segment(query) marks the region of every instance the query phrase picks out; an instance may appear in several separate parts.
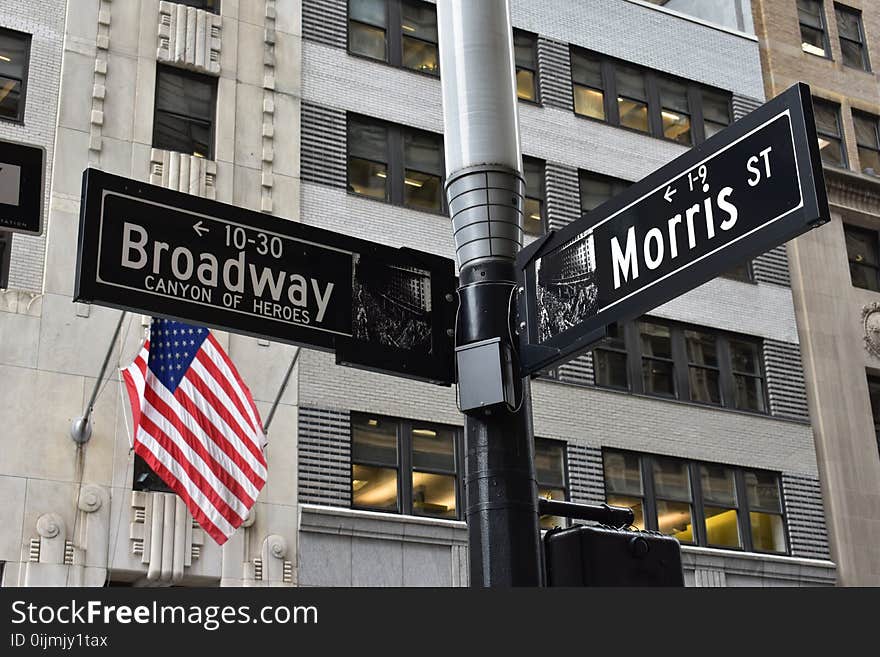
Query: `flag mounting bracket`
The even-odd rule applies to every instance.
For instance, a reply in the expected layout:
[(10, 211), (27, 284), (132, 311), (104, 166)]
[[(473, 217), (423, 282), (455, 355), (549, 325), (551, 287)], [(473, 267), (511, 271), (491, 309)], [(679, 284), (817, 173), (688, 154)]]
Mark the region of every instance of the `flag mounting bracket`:
[(78, 445), (82, 445), (88, 442), (92, 436), (91, 415), (95, 402), (114, 348), (127, 313), (127, 311), (123, 311), (120, 315), (112, 338), (109, 345), (98, 376), (96, 380), (88, 403), (82, 415), (74, 419), (70, 428), (70, 438)]

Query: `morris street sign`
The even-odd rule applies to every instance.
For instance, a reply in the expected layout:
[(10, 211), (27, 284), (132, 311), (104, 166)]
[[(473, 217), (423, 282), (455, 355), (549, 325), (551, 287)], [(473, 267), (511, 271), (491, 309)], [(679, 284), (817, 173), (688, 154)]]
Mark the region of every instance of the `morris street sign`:
[(0, 230), (39, 235), (42, 231), (42, 208), (44, 184), (45, 151), (42, 147), (32, 146), (0, 140)]
[(520, 341), (523, 370), (532, 373), (573, 357), (605, 335), (605, 327), (617, 321), (634, 318), (751, 258), (830, 220), (808, 86), (796, 85), (572, 224), (523, 249), (517, 261), (524, 293), (520, 299)]
[(84, 172), (75, 299), (180, 320), (337, 353), (337, 362), (445, 384), (453, 381), (452, 341), (446, 330), (453, 328), (456, 280), (452, 260), (407, 249), (396, 249), (283, 219), (89, 169)]

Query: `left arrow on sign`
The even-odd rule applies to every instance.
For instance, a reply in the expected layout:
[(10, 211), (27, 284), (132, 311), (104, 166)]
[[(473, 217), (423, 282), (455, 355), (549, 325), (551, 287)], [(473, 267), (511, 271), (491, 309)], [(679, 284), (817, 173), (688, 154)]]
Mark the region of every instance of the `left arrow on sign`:
[(199, 221), (193, 225), (193, 228), (200, 237), (209, 232), (209, 229), (203, 226), (201, 221)]

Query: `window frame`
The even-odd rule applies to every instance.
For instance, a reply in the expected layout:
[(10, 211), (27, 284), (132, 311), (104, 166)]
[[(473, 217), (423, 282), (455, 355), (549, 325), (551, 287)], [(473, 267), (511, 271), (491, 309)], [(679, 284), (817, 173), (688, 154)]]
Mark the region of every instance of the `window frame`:
[[(365, 461), (356, 461), (350, 454), (349, 459), (349, 509), (358, 510), (448, 521), (464, 521), (465, 486), (464, 481), (464, 445), (463, 428), (434, 421), (424, 421), (401, 418), (374, 413), (355, 411), (351, 411), (349, 425), (349, 445), (353, 445), (354, 435), (354, 423), (356, 418), (375, 418), (396, 425), (397, 455), (397, 462), (394, 467), (397, 473), (397, 511), (355, 505), (354, 491), (351, 485), (354, 465), (361, 465), (390, 468), (390, 464)], [(456, 516), (452, 518), (444, 518), (427, 514), (416, 514), (413, 509), (413, 475), (415, 471), (413, 464), (413, 427), (421, 428), (421, 425), (449, 430), (453, 435), (454, 471), (450, 472), (431, 468), (420, 468), (416, 471), (455, 477)]]
[[(567, 442), (568, 441), (534, 436), (535, 448), (535, 455), (537, 455), (538, 443), (551, 444), (557, 446), (561, 449), (562, 459), (562, 466), (563, 484), (562, 488), (563, 494), (563, 501), (570, 501), (570, 484)], [(535, 467), (535, 475), (536, 487), (538, 491), (540, 500), (540, 490), (542, 486), (537, 474), (537, 467)], [(570, 526), (570, 519), (562, 517), (563, 522), (562, 527)], [(539, 526), (542, 519), (555, 517), (539, 515)], [(546, 488), (555, 488), (555, 487), (547, 485)]]
[(746, 269), (746, 277), (741, 277), (734, 274), (732, 269), (728, 270), (721, 274), (719, 274), (719, 277), (734, 281), (751, 284), (757, 284), (754, 273), (754, 262), (751, 258), (742, 263)]
[(548, 229), (546, 189), (546, 161), (540, 158), (522, 155), (524, 178), (527, 163), (539, 168), (541, 175), (539, 181), (538, 190), (539, 196), (529, 195), (528, 184), (524, 185), (524, 199), (523, 210), (525, 216), (525, 200), (529, 199), (538, 201), (540, 210), (540, 232), (530, 232), (525, 229), (526, 224), (525, 217), (523, 223), (523, 234), (531, 236), (540, 236), (546, 234)]
[[(582, 216), (597, 209), (622, 192), (634, 183), (627, 180), (594, 172), (587, 169), (578, 169), (578, 181), (579, 209)], [(583, 204), (584, 192), (584, 182), (586, 178), (590, 178), (594, 181), (608, 183), (612, 188), (612, 195), (594, 208), (590, 209), (586, 209)], [(624, 187), (615, 193), (613, 188), (618, 185)]]
[(880, 457), (880, 423), (877, 416), (880, 415), (880, 409), (875, 409), (873, 404), (871, 392), (872, 386), (876, 386), (880, 390), (880, 376), (879, 376), (868, 371), (866, 375), (868, 390), (868, 397), (872, 415), (872, 420), (874, 427), (878, 451), (878, 457)]
[(436, 43), (415, 36), (407, 37), (426, 43), (432, 44), (437, 48), (438, 56), (438, 73), (433, 73), (408, 67), (403, 64), (403, 3), (415, 4), (419, 3), (433, 8), (436, 14), (436, 5), (422, 0), (382, 0), (385, 10), (385, 28), (386, 50), (384, 59), (377, 59), (364, 54), (351, 51), (351, 33), (350, 26), (352, 22), (376, 28), (351, 17), (351, 0), (346, 0), (346, 51), (351, 56), (360, 58), (368, 61), (380, 63), (434, 79), (439, 79), (440, 75), (439, 48), (439, 35)]
[(16, 38), (20, 38), (24, 43), (25, 58), (22, 67), (22, 78), (16, 78), (1, 76), (7, 79), (19, 81), (20, 86), (20, 100), (16, 118), (0, 116), (0, 120), (9, 123), (23, 125), (25, 122), (26, 107), (32, 44), (32, 34), (4, 27), (0, 27), (0, 33), (5, 33)]
[(213, 76), (207, 75), (165, 64), (157, 63), (153, 103), (153, 121), (151, 143), (151, 147), (197, 157), (191, 152), (156, 145), (156, 130), (160, 113), (194, 123), (205, 124), (205, 119), (189, 116), (166, 110), (162, 110), (158, 107), (160, 74), (163, 70), (187, 79), (204, 83), (208, 86), (211, 92), (212, 117), (210, 121), (209, 142), (209, 152), (203, 159), (214, 161), (216, 154), (216, 133), (217, 125), (218, 79)]
[[(815, 0), (819, 5), (819, 20), (821, 24), (820, 28), (803, 23), (800, 18), (799, 9), (795, 1), (795, 7), (798, 12), (799, 35), (801, 39), (801, 52), (803, 53), (833, 61), (833, 55), (831, 47), (829, 29), (824, 0)], [(821, 32), (825, 54), (822, 55), (803, 49), (803, 27), (813, 30), (817, 30)]]
[[(538, 34), (514, 27), (512, 33), (514, 40), (514, 61), (515, 75), (521, 70), (530, 71), (533, 75), (535, 96), (534, 100), (521, 97), (517, 94), (517, 100), (531, 105), (542, 106), (542, 100), (539, 68), (538, 63)], [(515, 54), (515, 39), (517, 35), (524, 36), (531, 39), (533, 51), (535, 68), (533, 69), (517, 64)]]
[[(732, 93), (727, 91), (661, 72), (631, 62), (610, 57), (570, 43), (569, 48), (570, 60), (578, 56), (599, 61), (602, 83), (602, 89), (576, 82), (574, 75), (574, 66), (570, 66), (570, 86), (572, 97), (572, 110), (577, 117), (603, 123), (638, 134), (655, 138), (684, 147), (694, 147), (706, 141), (705, 122), (703, 111), (703, 91), (711, 91), (727, 99), (729, 121), (727, 127), (734, 122), (732, 102)], [(644, 78), (645, 100), (632, 99), (647, 104), (648, 124), (647, 132), (620, 124), (619, 98), (630, 98), (619, 94), (616, 69), (622, 66), (638, 71)], [(662, 112), (663, 106), (660, 87), (663, 80), (685, 86), (688, 112), (673, 110), (689, 117), (691, 138), (690, 145), (664, 135)], [(578, 113), (575, 109), (575, 86), (595, 89), (603, 93), (603, 106), (605, 118), (601, 119)]]
[(185, 6), (208, 12), (216, 15), (220, 15), (220, 6), (221, 2), (220, 0), (216, 0), (215, 4), (213, 8), (198, 6), (195, 4), (206, 4), (208, 0), (203, 0), (199, 3), (198, 0), (168, 0), (175, 4), (181, 4)]
[[(864, 111), (853, 109), (852, 111), (857, 152), (859, 159), (859, 171), (864, 175), (872, 175), (876, 177), (880, 177), (880, 169), (873, 174), (868, 174), (865, 169), (861, 161), (861, 154), (862, 150), (869, 150), (877, 153), (880, 160), (880, 117)], [(858, 141), (858, 132), (855, 128), (856, 118), (871, 123), (875, 134), (875, 143), (870, 145)]]
[[(447, 202), (445, 192), (445, 161), (444, 138), (442, 134), (394, 123), (354, 112), (346, 112), (346, 152), (345, 157), (346, 179), (346, 190), (347, 194), (372, 201), (394, 205), (413, 211), (445, 216), (447, 212)], [(405, 203), (405, 173), (408, 169), (405, 159), (405, 137), (408, 132), (427, 135), (439, 140), (439, 151), (442, 158), (440, 180), (440, 207), (435, 210), (412, 206)], [(384, 164), (386, 168), (387, 195), (384, 200), (351, 190), (351, 171), (350, 167), (351, 151), (349, 135), (349, 129), (352, 119), (361, 123), (380, 125), (386, 129), (385, 162), (357, 156), (361, 160)], [(415, 169), (410, 169), (425, 175), (436, 175)]]
[[(791, 549), (786, 502), (782, 485), (782, 473), (769, 470), (698, 460), (693, 460), (664, 455), (644, 453), (626, 449), (602, 447), (603, 471), (603, 485), (606, 501), (609, 497), (605, 467), (606, 455), (615, 453), (633, 456), (638, 459), (641, 479), (643, 519), (647, 531), (659, 531), (659, 521), (657, 513), (657, 501), (685, 501), (657, 497), (654, 476), (654, 463), (659, 459), (675, 461), (683, 464), (688, 475), (690, 487), (693, 543), (685, 542), (681, 544), (729, 551), (791, 556)], [(719, 508), (735, 508), (737, 512), (737, 526), (741, 544), (737, 547), (709, 545), (705, 511), (706, 503), (700, 472), (702, 466), (729, 468), (733, 471), (736, 506), (710, 502), (707, 506)], [(755, 548), (752, 536), (751, 514), (752, 510), (748, 500), (748, 493), (745, 483), (745, 475), (750, 472), (766, 474), (775, 477), (780, 503), (780, 512), (758, 510), (754, 512), (780, 516), (782, 520), (784, 551), (759, 550)]]
[(9, 276), (10, 270), (13, 233), (6, 231), (0, 231), (0, 289), (8, 289)]
[[(627, 322), (622, 322), (623, 340), (626, 350), (626, 368), (628, 388), (607, 386), (594, 381), (594, 386), (602, 389), (697, 405), (710, 408), (767, 416), (771, 416), (766, 371), (763, 355), (763, 344), (760, 338), (721, 331), (708, 327), (676, 322), (646, 315)], [(697, 331), (715, 336), (721, 399), (721, 404), (700, 401), (692, 397), (688, 375), (690, 365), (687, 358), (685, 331)], [(758, 374), (740, 373), (760, 380), (764, 410), (735, 407), (735, 374), (730, 347), (731, 340), (756, 345), (758, 353)], [(676, 392), (674, 396), (646, 392), (643, 379), (642, 363), (645, 358), (671, 362), (673, 369), (672, 376)], [(642, 355), (639, 325), (641, 321), (669, 327), (672, 354), (670, 359)], [(591, 349), (594, 371), (596, 366), (596, 351), (609, 350), (600, 342)]]
[[(864, 24), (862, 17), (862, 10), (835, 2), (834, 3), (835, 20), (838, 28), (838, 38), (841, 49), (841, 62), (845, 67), (870, 73), (872, 72)], [(843, 36), (840, 32), (839, 25), (839, 13), (850, 14), (855, 16), (857, 20), (860, 41), (855, 41), (848, 37)], [(859, 45), (862, 58), (862, 66), (858, 67), (852, 66), (846, 63), (843, 53), (843, 41)]]
[[(850, 277), (851, 286), (856, 288), (873, 292), (880, 292), (880, 233), (876, 230), (844, 222), (843, 226), (845, 246)], [(871, 238), (874, 254), (878, 264), (873, 264), (852, 260), (846, 246), (846, 239), (848, 233), (860, 234)], [(853, 265), (874, 270), (876, 284), (877, 288), (868, 288), (855, 284), (852, 278), (852, 267)]]
[[(813, 96), (812, 101), (814, 105), (824, 106), (829, 109), (833, 109), (836, 115), (838, 130), (839, 134), (835, 135), (821, 129), (817, 123), (816, 128), (817, 138), (824, 138), (839, 143), (842, 161), (839, 165), (826, 163), (822, 159), (822, 165), (838, 169), (849, 169), (849, 159), (845, 139), (842, 117), (842, 109), (840, 104), (817, 96)], [(820, 146), (820, 160), (821, 158), (821, 148)]]

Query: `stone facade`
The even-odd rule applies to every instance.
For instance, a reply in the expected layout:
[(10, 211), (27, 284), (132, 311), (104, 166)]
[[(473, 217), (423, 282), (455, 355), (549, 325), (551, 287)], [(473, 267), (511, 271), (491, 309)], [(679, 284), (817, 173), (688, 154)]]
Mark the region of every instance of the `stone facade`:
[[(796, 4), (781, 0), (754, 0), (753, 5), (768, 98), (800, 80), (810, 85), (814, 96), (839, 104), (845, 148), (851, 169), (826, 167), (825, 174), (832, 215), (831, 223), (788, 244), (794, 297), (822, 487), (825, 499), (832, 552), (842, 585), (880, 585), (880, 461), (866, 376), (880, 372), (878, 354), (869, 348), (873, 335), (866, 319), (880, 295), (852, 285), (843, 230), (844, 224), (880, 230), (880, 178), (861, 173), (851, 110), (855, 109), (880, 117), (880, 75), (847, 67), (842, 62), (833, 2), (827, 1), (823, 5), (831, 52), (830, 60), (802, 51)], [(848, 0), (842, 4), (861, 11), (869, 55), (875, 68), (880, 52), (880, 5), (869, 0)]]
[[(101, 585), (108, 581), (141, 585), (186, 585), (289, 586), (296, 583), (297, 516), (296, 437), (297, 379), (293, 379), (275, 415), (267, 455), (271, 476), (246, 524), (221, 549), (198, 528), (175, 495), (132, 491), (132, 455), (119, 378), (112, 366), (127, 366), (139, 346), (146, 320), (129, 314), (117, 345), (109, 344), (120, 311), (72, 302), (81, 177), (86, 166), (293, 219), (299, 216), (300, 3), (292, 0), (222, 1), (219, 16), (159, 0), (85, 0), (37, 3), (4, 2), (0, 24), (34, 34), (24, 126), (0, 124), (0, 136), (44, 144), (48, 150), (46, 254), (23, 246), (43, 241), (14, 239), (9, 290), (0, 291), (0, 380), (8, 398), (0, 412), (4, 448), (0, 466), (0, 561), (4, 562), (3, 585)], [(201, 73), (217, 79), (214, 159), (208, 160), (153, 148), (153, 125), (157, 62)], [(238, 336), (219, 334), (264, 415), (274, 399), (294, 352), (290, 347)], [(70, 422), (82, 414), (107, 348), (113, 346), (110, 377), (94, 405), (92, 438), (80, 448), (69, 437)]]

